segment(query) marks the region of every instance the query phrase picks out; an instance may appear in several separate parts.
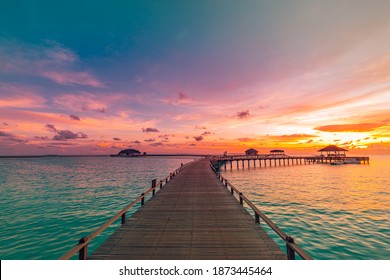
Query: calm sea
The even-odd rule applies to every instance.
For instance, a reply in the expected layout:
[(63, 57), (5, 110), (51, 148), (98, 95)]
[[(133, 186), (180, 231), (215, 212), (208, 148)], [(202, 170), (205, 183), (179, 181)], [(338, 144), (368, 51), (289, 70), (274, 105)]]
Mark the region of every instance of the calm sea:
[[(143, 157), (145, 158), (71, 157), (0, 159), (0, 191), (1, 199), (0, 212), (0, 259), (56, 259), (77, 243), (80, 238), (89, 234), (149, 187), (153, 178), (161, 179), (184, 163), (191, 161), (194, 158)], [(390, 259), (390, 245), (388, 241), (390, 234), (390, 157), (372, 157), (369, 165), (303, 165), (266, 167), (255, 167), (222, 171), (225, 176), (288, 234), (294, 237), (297, 243), (316, 259)], [(119, 220), (90, 245), (91, 252), (119, 226)]]
[[(22, 158), (0, 159), (0, 255), (1, 259), (57, 259), (77, 243), (81, 237), (88, 235), (131, 202), (151, 186), (151, 181), (156, 178), (160, 180), (179, 167), (181, 163), (185, 163), (195, 159), (187, 157), (151, 157), (129, 158), (91, 157), (47, 157), (43, 158)], [(103, 232), (91, 245), (89, 250), (92, 251), (108, 237), (120, 224), (120, 218), (116, 223)], [(129, 216), (139, 207), (137, 206), (127, 215)]]
[[(253, 161), (249, 169), (246, 162), (243, 170), (241, 162), (238, 171), (234, 162), (232, 171), (227, 164), (227, 170), (221, 169), (223, 175), (249, 198), (287, 234), (293, 237), (297, 243), (315, 259), (390, 259), (390, 157), (384, 156), (370, 157), (370, 165), (338, 165), (320, 164), (267, 167), (253, 167)], [(276, 241), (281, 239), (268, 228), (268, 232)], [(284, 242), (278, 242), (281, 248), (285, 247)]]

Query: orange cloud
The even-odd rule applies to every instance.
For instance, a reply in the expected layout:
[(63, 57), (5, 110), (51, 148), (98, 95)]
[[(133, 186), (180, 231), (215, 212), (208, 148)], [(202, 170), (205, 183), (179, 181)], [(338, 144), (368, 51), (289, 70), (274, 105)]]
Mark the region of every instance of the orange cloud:
[(367, 132), (372, 131), (385, 125), (386, 124), (380, 123), (362, 123), (358, 124), (348, 124), (332, 125), (318, 126), (313, 129), (325, 132)]
[(307, 140), (307, 138), (318, 137), (318, 135), (302, 134), (292, 134), (290, 135), (273, 135), (267, 136), (264, 138), (271, 140), (289, 141), (296, 141), (303, 140)]
[(256, 139), (254, 138), (242, 137), (244, 138), (240, 138), (236, 139), (239, 140), (241, 142), (247, 142), (256, 141)]

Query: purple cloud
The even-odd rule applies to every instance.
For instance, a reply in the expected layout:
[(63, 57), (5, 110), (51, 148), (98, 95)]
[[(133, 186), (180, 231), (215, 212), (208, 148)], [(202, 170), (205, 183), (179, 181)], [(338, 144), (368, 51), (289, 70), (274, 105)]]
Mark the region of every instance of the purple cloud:
[(197, 141), (202, 141), (203, 140), (203, 136), (196, 136), (193, 138)]
[(237, 112), (236, 117), (240, 119), (245, 119), (250, 117), (250, 115), (249, 110), (245, 110), (247, 111), (243, 111)]
[(46, 136), (35, 136), (34, 138), (38, 140), (47, 140), (50, 139)]
[(80, 117), (79, 117), (76, 115), (70, 114), (69, 117), (73, 120), (75, 120), (80, 121)]
[(154, 143), (150, 144), (150, 146), (155, 147), (165, 145), (161, 142), (156, 142), (158, 143)]
[(5, 131), (0, 131), (0, 136), (3, 137), (12, 137), (13, 135), (9, 133), (3, 132)]
[(10, 141), (12, 141), (20, 143), (27, 143), (28, 141), (20, 139), (14, 136), (13, 134), (2, 131), (0, 131), (0, 137), (8, 137), (4, 139)]
[(20, 139), (13, 137), (7, 139), (10, 141), (12, 141), (20, 143), (27, 143), (28, 141)]
[(153, 138), (148, 138), (150, 139), (145, 139), (144, 142), (153, 142), (157, 141)]
[(206, 136), (207, 135), (211, 135), (211, 132), (207, 131), (206, 131), (200, 135)]
[(79, 138), (84, 139), (88, 138), (87, 134), (80, 132), (75, 133), (71, 131), (67, 130), (60, 130), (56, 129), (54, 125), (50, 124), (47, 124), (45, 127), (51, 132), (55, 133), (57, 135), (54, 135), (53, 140), (60, 141), (65, 141), (69, 139), (77, 139)]
[(151, 128), (147, 127), (149, 128), (142, 128), (142, 131), (147, 133), (150, 132), (158, 132), (160, 131), (156, 128)]
[(47, 124), (45, 127), (51, 132), (57, 133), (57, 130), (54, 125), (50, 124)]
[(69, 139), (75, 139), (79, 138), (78, 134), (76, 133), (74, 133), (68, 130), (62, 130), (57, 132), (58, 134), (53, 137), (53, 140), (62, 141)]
[(208, 128), (204, 126), (200, 126), (196, 125), (195, 128), (196, 129), (206, 129)]
[(141, 144), (141, 142), (137, 140), (132, 143), (138, 144)]
[(118, 141), (120, 141), (122, 139), (115, 137), (114, 136), (113, 140)]
[(96, 109), (97, 112), (102, 113), (106, 113), (106, 108), (100, 108)]

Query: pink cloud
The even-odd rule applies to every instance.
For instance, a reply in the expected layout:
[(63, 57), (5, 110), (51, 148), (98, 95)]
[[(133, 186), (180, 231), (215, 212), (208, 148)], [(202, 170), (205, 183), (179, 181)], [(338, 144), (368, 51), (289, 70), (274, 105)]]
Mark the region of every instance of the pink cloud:
[(71, 50), (54, 41), (46, 40), (47, 47), (39, 47), (35, 45), (28, 45), (22, 42), (7, 40), (9, 41), (2, 41), (0, 48), (0, 56), (6, 58), (0, 62), (0, 70), (6, 72), (39, 76), (47, 78), (61, 85), (81, 85), (99, 88), (105, 87), (103, 83), (96, 78), (96, 77), (86, 70), (82, 71), (73, 70), (79, 61), (78, 56)]
[(189, 104), (194, 102), (188, 95), (182, 92), (178, 92), (176, 96), (172, 97), (167, 97), (169, 98), (164, 99), (164, 103), (174, 105), (184, 105)]
[(87, 111), (95, 111), (103, 113), (106, 112), (106, 100), (102, 101), (104, 97), (100, 95), (97, 95), (89, 93), (81, 93), (77, 94), (64, 94), (53, 98), (53, 102), (65, 108), (70, 110)]
[(95, 77), (91, 74), (87, 72), (81, 72), (61, 71), (43, 71), (42, 76), (52, 80), (62, 85), (82, 85), (100, 88), (104, 87), (104, 85)]
[(37, 89), (32, 87), (17, 85), (9, 83), (0, 83), (0, 107), (21, 108), (34, 108), (45, 107), (46, 99), (39, 94)]
[(45, 49), (45, 51), (47, 58), (58, 63), (64, 62), (65, 63), (69, 63), (74, 62), (78, 60), (78, 56), (71, 50), (67, 48), (55, 41), (50, 40), (46, 40), (46, 42), (49, 46), (49, 47)]

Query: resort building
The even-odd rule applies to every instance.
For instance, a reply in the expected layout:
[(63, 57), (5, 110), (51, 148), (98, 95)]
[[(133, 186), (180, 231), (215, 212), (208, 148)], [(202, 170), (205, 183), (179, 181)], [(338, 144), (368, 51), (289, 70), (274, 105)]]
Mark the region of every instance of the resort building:
[(321, 156), (325, 156), (323, 153), (323, 152), (327, 154), (325, 155), (328, 157), (346, 157), (346, 153), (345, 152), (349, 151), (348, 150), (338, 147), (335, 145), (330, 145), (322, 149), (318, 150), (318, 152), (321, 152)]
[(258, 151), (252, 148), (251, 148), (245, 151), (246, 156), (247, 155), (250, 156), (254, 156), (258, 155)]

